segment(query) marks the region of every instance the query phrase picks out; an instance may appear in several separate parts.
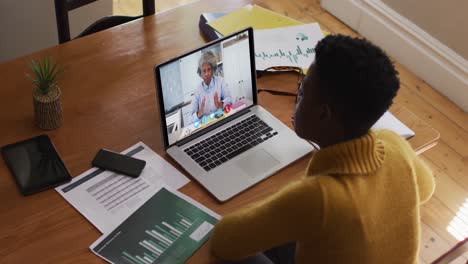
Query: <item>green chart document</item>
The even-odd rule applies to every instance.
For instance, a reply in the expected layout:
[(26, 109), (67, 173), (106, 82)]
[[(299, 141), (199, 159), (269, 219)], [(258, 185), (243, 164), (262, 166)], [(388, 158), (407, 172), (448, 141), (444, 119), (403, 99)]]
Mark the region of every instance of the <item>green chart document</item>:
[(112, 263), (139, 264), (162, 263), (184, 263), (208, 238), (220, 216), (190, 198), (176, 191), (163, 187), (151, 198), (114, 230), (110, 233), (103, 236), (89, 247), (94, 253)]

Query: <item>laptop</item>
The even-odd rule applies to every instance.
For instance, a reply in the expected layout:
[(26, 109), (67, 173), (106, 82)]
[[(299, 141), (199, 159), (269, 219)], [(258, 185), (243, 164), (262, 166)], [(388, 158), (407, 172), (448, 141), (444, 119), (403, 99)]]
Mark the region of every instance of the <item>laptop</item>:
[(220, 201), (225, 201), (263, 180), (312, 151), (313, 147), (257, 103), (257, 95), (253, 28), (248, 28), (212, 42), (154, 67), (155, 77), (163, 139), (165, 151), (203, 186)]

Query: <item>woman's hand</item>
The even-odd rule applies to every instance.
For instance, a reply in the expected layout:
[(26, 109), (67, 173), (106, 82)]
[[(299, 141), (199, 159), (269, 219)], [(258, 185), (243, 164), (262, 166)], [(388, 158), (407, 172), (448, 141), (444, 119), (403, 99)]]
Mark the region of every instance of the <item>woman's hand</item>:
[(218, 93), (216, 91), (214, 94), (214, 102), (216, 109), (223, 108), (223, 103), (219, 101), (218, 97)]
[(200, 118), (202, 117), (205, 111), (204, 111), (206, 99), (206, 97), (203, 97), (202, 102), (199, 109), (197, 113), (197, 117)]

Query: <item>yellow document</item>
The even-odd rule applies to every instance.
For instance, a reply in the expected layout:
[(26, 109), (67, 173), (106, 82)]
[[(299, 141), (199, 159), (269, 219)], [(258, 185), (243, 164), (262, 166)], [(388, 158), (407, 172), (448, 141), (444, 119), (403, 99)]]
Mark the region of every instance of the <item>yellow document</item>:
[(224, 36), (250, 26), (254, 29), (268, 29), (282, 27), (300, 25), (303, 23), (283, 15), (274, 12), (256, 5), (247, 5), (215, 20), (208, 22), (209, 25)]

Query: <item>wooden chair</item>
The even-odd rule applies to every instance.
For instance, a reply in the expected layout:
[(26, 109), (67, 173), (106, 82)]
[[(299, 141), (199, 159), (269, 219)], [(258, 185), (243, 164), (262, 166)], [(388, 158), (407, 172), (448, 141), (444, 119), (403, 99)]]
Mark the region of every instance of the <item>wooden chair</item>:
[[(438, 258), (439, 259), (434, 260), (431, 264), (449, 264), (454, 260), (461, 256), (468, 251), (468, 238), (465, 238), (465, 239), (457, 244), (451, 249), (443, 255)], [(466, 263), (468, 264), (468, 260)]]
[[(68, 12), (75, 9), (91, 3), (98, 0), (55, 0), (55, 8), (59, 42), (60, 44), (71, 40), (70, 33), (69, 23)], [(143, 10), (143, 14), (139, 16), (111, 16), (105, 17), (97, 21), (88, 27), (81, 33), (75, 38), (81, 37), (101, 31), (121, 24), (129, 22), (133, 20), (146, 16), (155, 14), (155, 0), (142, 0)]]

